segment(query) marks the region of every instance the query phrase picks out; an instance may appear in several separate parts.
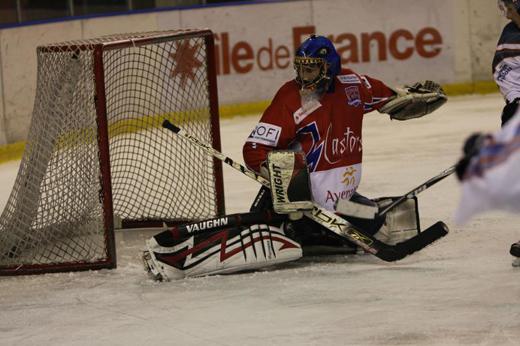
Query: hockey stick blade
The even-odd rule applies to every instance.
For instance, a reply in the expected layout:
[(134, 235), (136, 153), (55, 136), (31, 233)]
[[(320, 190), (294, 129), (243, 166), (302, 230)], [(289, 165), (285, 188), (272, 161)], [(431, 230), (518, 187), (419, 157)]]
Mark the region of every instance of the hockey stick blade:
[(332, 231), (349, 239), (357, 244), (361, 242), (364, 246), (359, 245), (366, 251), (387, 262), (392, 262), (400, 260), (422, 249), (448, 234), (448, 228), (444, 223), (440, 221), (415, 236), (395, 245), (386, 244), (378, 240), (371, 235), (364, 234), (339, 216), (316, 206), (312, 211), (306, 211), (304, 215)]
[[(385, 261), (395, 261), (401, 259), (414, 252), (420, 250), (422, 243), (423, 248), (428, 240), (432, 242), (439, 238), (422, 236), (422, 233), (406, 241), (406, 245), (399, 246), (386, 244), (378, 241), (371, 235), (357, 229), (340, 216), (315, 204), (313, 210), (304, 212), (305, 216), (327, 228), (331, 231), (346, 238), (368, 252)], [(248, 168), (234, 161), (209, 145), (192, 136), (176, 126), (165, 120), (163, 126), (179, 136), (204, 150), (215, 158), (220, 160), (240, 172), (270, 189), (270, 182), (266, 179)]]
[(447, 235), (449, 232), (447, 225), (441, 221), (438, 222), (429, 227), (418, 235), (400, 243), (395, 244), (395, 246), (387, 249), (382, 249), (380, 252), (380, 258), (386, 261), (396, 261), (423, 249), (434, 242)]

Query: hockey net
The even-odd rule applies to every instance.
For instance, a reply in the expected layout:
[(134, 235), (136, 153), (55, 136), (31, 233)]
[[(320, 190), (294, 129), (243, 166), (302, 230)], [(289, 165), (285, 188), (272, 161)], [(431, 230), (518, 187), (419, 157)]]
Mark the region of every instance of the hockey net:
[(213, 217), (224, 213), (222, 173), (220, 164), (201, 150), (182, 142), (160, 126), (165, 117), (220, 150), (220, 143), (213, 35), (210, 30), (183, 30), (119, 35), (42, 46), (37, 48), (38, 66), (37, 89), (29, 135), (14, 187), (0, 220), (0, 275), (106, 268), (116, 267), (114, 219), (131, 226), (139, 222), (181, 222)]

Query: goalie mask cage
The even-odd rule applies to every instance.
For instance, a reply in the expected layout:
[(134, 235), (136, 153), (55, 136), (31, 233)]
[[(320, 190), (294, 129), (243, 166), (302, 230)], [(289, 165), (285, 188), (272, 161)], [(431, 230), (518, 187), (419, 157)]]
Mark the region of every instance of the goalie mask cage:
[(220, 150), (220, 143), (213, 33), (208, 30), (182, 30), (118, 35), (37, 47), (38, 69), (36, 96), (28, 139), (15, 184), (0, 220), (0, 275), (7, 275), (110, 268), (116, 267), (114, 219), (126, 224), (150, 221), (175, 223), (214, 217), (224, 214), (223, 184), (221, 163), (198, 148), (182, 141), (160, 126), (165, 117)]

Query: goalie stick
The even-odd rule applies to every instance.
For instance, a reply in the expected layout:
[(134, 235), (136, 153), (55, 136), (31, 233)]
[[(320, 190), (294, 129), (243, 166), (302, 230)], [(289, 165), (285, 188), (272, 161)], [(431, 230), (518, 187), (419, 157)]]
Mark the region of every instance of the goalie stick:
[(455, 172), (456, 166), (454, 165), (443, 171), (395, 200), (379, 212), (378, 207), (359, 204), (348, 200), (338, 200), (335, 208), (337, 212), (343, 215), (357, 217), (367, 219), (372, 219), (379, 216), (383, 216), (396, 206), (403, 202), (405, 200), (416, 196), (438, 182)]
[[(305, 216), (327, 228), (333, 232), (346, 238), (368, 252), (385, 261), (391, 262), (399, 260), (423, 248), (446, 235), (449, 232), (447, 226), (443, 222), (438, 222), (417, 235), (403, 242), (394, 245), (390, 245), (380, 242), (372, 236), (354, 228), (354, 227), (341, 217), (315, 204), (312, 210), (304, 212)], [(182, 130), (167, 120), (164, 120), (163, 127), (169, 130), (203, 149), (209, 154), (225, 163), (265, 186), (270, 187), (269, 181), (251, 170), (240, 164), (235, 162), (230, 158)]]
[(455, 172), (456, 166), (454, 165), (443, 171), (437, 175), (431, 178), (422, 184), (413, 189), (399, 198), (379, 212), (379, 215), (384, 215), (390, 210), (394, 207), (399, 204), (406, 199), (415, 197), (418, 194), (427, 189), (438, 182), (442, 180), (450, 175)]

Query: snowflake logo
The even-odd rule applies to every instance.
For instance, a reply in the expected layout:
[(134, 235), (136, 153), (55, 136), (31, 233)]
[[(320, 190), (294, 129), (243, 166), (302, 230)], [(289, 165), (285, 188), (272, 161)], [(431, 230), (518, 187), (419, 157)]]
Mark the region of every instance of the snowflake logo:
[(171, 78), (180, 77), (180, 86), (184, 88), (189, 78), (193, 82), (195, 79), (195, 71), (203, 65), (197, 58), (196, 56), (200, 48), (200, 43), (193, 46), (187, 41), (180, 42), (175, 42), (175, 51), (170, 53), (169, 52), (169, 56), (174, 62), (174, 66), (171, 71), (170, 76)]

